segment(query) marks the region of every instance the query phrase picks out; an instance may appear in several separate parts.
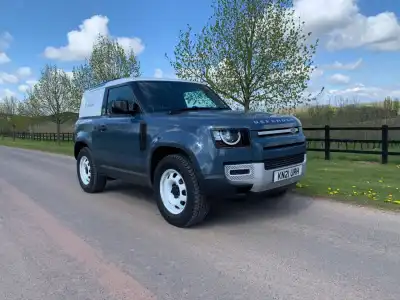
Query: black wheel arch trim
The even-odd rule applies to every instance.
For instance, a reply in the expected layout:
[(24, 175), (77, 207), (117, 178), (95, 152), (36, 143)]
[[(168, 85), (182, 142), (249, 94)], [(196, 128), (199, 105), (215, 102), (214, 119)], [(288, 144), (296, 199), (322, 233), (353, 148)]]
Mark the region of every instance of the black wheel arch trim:
[(150, 185), (152, 180), (151, 175), (151, 165), (154, 152), (158, 149), (162, 147), (167, 147), (176, 148), (178, 149), (188, 156), (189, 159), (193, 165), (195, 172), (197, 178), (199, 182), (199, 184), (201, 184), (203, 180), (203, 175), (198, 161), (196, 157), (192, 151), (188, 148), (182, 145), (182, 144), (171, 142), (160, 142), (162, 143), (157, 143), (151, 150), (148, 157), (147, 167), (148, 173), (148, 178)]
[(82, 143), (86, 145), (89, 149), (91, 149), (92, 143), (91, 144), (91, 139), (86, 135), (88, 134), (82, 134), (80, 135), (78, 134), (75, 140), (74, 145), (74, 155), (76, 159), (78, 154), (77, 151), (77, 149), (78, 145), (82, 144)]

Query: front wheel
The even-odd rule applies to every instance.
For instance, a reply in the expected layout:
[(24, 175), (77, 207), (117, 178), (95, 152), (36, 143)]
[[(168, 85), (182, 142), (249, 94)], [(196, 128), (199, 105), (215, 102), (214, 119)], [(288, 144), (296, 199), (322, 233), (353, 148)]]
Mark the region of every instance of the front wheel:
[(77, 174), (80, 185), (83, 190), (88, 193), (95, 193), (103, 191), (105, 187), (107, 179), (106, 177), (98, 172), (97, 166), (94, 161), (90, 149), (85, 147), (79, 153), (77, 159)]
[(158, 165), (155, 171), (154, 180), (154, 187), (158, 209), (165, 220), (170, 224), (179, 227), (189, 227), (195, 224), (202, 222), (209, 212), (209, 204), (206, 198), (202, 193), (193, 167), (190, 161), (184, 155), (169, 155), (162, 160)]

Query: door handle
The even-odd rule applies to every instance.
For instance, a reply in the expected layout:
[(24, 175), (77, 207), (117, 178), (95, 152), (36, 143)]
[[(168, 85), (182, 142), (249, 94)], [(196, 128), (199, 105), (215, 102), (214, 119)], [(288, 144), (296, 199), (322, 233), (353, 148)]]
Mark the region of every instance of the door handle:
[(107, 126), (103, 124), (99, 126), (98, 129), (98, 130), (102, 132), (107, 130)]

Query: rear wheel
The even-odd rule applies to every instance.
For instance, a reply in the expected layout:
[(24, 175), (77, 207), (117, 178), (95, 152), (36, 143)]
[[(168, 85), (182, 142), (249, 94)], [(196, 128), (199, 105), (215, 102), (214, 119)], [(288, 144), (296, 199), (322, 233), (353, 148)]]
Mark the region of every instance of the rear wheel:
[(102, 192), (105, 187), (107, 179), (105, 175), (99, 174), (97, 167), (93, 159), (92, 154), (89, 148), (85, 147), (85, 148), (81, 149), (77, 157), (77, 174), (80, 185), (83, 190), (88, 193), (93, 193)]
[(170, 155), (161, 160), (156, 168), (154, 178), (154, 190), (159, 211), (165, 220), (172, 225), (179, 227), (189, 227), (198, 223), (202, 222), (209, 212), (209, 204), (206, 198), (202, 193), (193, 167), (190, 162), (185, 156), (177, 154), (178, 155)]

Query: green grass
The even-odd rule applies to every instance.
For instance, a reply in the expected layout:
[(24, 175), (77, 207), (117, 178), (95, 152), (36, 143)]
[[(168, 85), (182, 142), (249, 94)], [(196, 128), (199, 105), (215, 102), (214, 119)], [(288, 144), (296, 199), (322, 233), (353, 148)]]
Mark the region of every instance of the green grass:
[[(322, 153), (308, 152), (308, 159), (306, 176), (298, 185), (297, 192), (311, 196), (332, 198), (337, 200), (364, 205), (372, 205), (377, 207), (393, 209), (400, 209), (400, 162), (399, 157), (389, 157), (390, 164), (384, 165), (379, 163), (380, 159), (379, 155), (360, 155), (333, 153), (331, 161), (325, 161)], [(0, 145), (50, 152), (69, 155), (73, 155), (73, 142), (64, 142), (58, 145), (54, 142), (46, 141), (37, 141), (16, 139), (14, 142), (9, 138), (0, 138)]]
[(67, 155), (73, 155), (73, 142), (61, 142), (59, 146), (56, 142), (48, 141), (39, 141), (29, 140), (17, 139), (14, 141), (10, 138), (6, 138), (0, 137), (0, 144), (5, 146), (21, 148), (25, 149), (36, 150)]
[(363, 205), (371, 205), (383, 208), (400, 209), (400, 165), (392, 164), (383, 165), (379, 163), (367, 161), (355, 161), (334, 159), (329, 162), (315, 157), (308, 160), (306, 177), (297, 186), (297, 192), (312, 196), (325, 197)]

